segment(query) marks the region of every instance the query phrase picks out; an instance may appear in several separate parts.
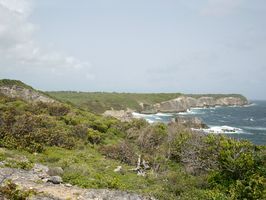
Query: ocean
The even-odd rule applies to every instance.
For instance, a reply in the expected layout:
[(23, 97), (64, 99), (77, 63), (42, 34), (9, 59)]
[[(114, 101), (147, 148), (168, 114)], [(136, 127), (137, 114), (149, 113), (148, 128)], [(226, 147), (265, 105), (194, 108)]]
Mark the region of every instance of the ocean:
[(217, 134), (226, 134), (231, 137), (239, 139), (246, 139), (251, 141), (256, 144), (262, 145), (266, 145), (266, 101), (251, 101), (249, 105), (241, 107), (224, 107), (202, 108), (192, 108), (186, 112), (180, 113), (160, 113), (148, 115), (145, 114), (133, 113), (134, 117), (138, 118), (142, 118), (146, 119), (150, 123), (158, 122), (162, 122), (166, 123), (171, 121), (171, 119), (179, 115), (195, 116), (201, 118), (205, 124), (207, 124), (210, 128), (203, 131), (207, 132), (211, 132)]

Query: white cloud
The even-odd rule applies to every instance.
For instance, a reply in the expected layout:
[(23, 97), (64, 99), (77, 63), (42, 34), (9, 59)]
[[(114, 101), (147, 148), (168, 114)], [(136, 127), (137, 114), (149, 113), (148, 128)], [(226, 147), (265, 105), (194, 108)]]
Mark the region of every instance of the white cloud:
[(208, 16), (224, 16), (232, 14), (241, 4), (243, 0), (208, 0), (207, 4), (204, 7), (201, 11), (201, 15)]
[(84, 62), (72, 56), (68, 56), (63, 53), (39, 45), (37, 40), (35, 40), (34, 35), (37, 29), (37, 26), (29, 22), (28, 18), (31, 13), (32, 5), (32, 0), (0, 0), (0, 52), (1, 56), (0, 61), (0, 67), (1, 71), (7, 69), (6, 65), (13, 70), (19, 69), (20, 70), (36, 70), (40, 69), (45, 72), (45, 70), (50, 73), (56, 75), (66, 73), (74, 73), (76, 74), (80, 71), (80, 75), (86, 78), (87, 76), (81, 71), (85, 69), (87, 70), (90, 66), (89, 62)]

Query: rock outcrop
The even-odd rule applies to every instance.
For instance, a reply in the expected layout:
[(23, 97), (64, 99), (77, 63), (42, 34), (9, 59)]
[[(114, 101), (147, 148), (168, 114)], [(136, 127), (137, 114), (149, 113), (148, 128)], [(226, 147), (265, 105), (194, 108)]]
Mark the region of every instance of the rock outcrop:
[(247, 99), (243, 97), (239, 97), (229, 96), (217, 98), (210, 96), (204, 96), (197, 98), (192, 97), (188, 96), (182, 96), (175, 99), (170, 100), (155, 104), (148, 110), (143, 110), (142, 113), (150, 114), (155, 113), (162, 112), (167, 113), (182, 112), (186, 111), (191, 108), (194, 108), (198, 107), (200, 108), (204, 107), (225, 106), (242, 106), (248, 104), (248, 103)]
[[(104, 189), (83, 189), (69, 184), (65, 184), (61, 183), (61, 180), (55, 183), (54, 183), (48, 179), (42, 177), (47, 172), (48, 168), (39, 164), (38, 166), (35, 166), (33, 170), (28, 171), (20, 169), (6, 168), (0, 168), (0, 189), (6, 186), (11, 183), (16, 185), (16, 189), (22, 192), (32, 191), (30, 196), (26, 199), (33, 200), (69, 200), (67, 199), (76, 200), (126, 200), (151, 200), (155, 198), (145, 197), (135, 194), (121, 191)], [(0, 193), (0, 199), (7, 199), (4, 193)]]
[(53, 103), (57, 102), (53, 99), (33, 89), (27, 88), (21, 86), (15, 85), (8, 85), (6, 86), (0, 86), (0, 93), (6, 96), (13, 98), (19, 98), (24, 100), (28, 102), (37, 102), (49, 103)]
[(134, 111), (127, 109), (129, 110), (124, 111), (126, 110), (108, 110), (103, 113), (104, 116), (109, 116), (113, 117), (122, 121), (130, 121), (133, 117), (132, 112)]
[(172, 120), (171, 123), (175, 123), (179, 125), (181, 125), (187, 128), (200, 129), (204, 129), (208, 128), (208, 127), (200, 118), (192, 116), (178, 116)]

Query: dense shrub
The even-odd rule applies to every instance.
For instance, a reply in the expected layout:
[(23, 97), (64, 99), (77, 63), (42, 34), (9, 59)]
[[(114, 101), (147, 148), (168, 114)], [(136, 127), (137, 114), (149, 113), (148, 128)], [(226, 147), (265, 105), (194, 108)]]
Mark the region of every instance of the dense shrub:
[(138, 140), (137, 138), (137, 143), (143, 152), (152, 152), (157, 149), (158, 149), (161, 144), (164, 143), (167, 136), (167, 128), (165, 124), (159, 123), (152, 126), (149, 126), (140, 130), (139, 133)]
[(212, 187), (216, 187), (221, 188), (226, 191), (230, 195), (232, 199), (263, 199), (265, 196), (265, 189), (266, 180), (263, 168), (266, 168), (261, 164), (265, 162), (265, 158), (260, 156), (262, 150), (251, 143), (247, 141), (239, 141), (223, 136), (216, 137), (212, 136), (207, 137), (207, 142), (210, 146), (211, 149), (215, 147), (211, 145), (215, 145), (217, 157), (217, 167), (214, 171), (210, 176), (209, 181)]
[(89, 142), (93, 144), (99, 144), (102, 140), (103, 138), (102, 133), (99, 132), (99, 131), (89, 128), (87, 131), (87, 137)]
[(48, 114), (52, 116), (64, 116), (69, 113), (70, 109), (69, 107), (63, 104), (57, 103), (51, 103), (47, 104), (47, 103), (38, 102), (35, 106), (37, 109), (38, 110), (44, 111), (47, 110)]
[(72, 127), (72, 134), (77, 137), (86, 141), (87, 141), (88, 133), (87, 135), (88, 131), (88, 127), (84, 124), (79, 124)]
[(125, 163), (134, 165), (135, 164), (137, 160), (137, 156), (134, 152), (134, 150), (132, 146), (127, 142), (122, 142), (120, 143), (115, 145), (111, 145), (103, 146), (100, 148), (101, 153), (107, 157), (113, 159), (120, 160), (120, 161)]
[(1, 146), (9, 148), (24, 149), (31, 152), (40, 152), (44, 150), (45, 145), (58, 146), (69, 148), (72, 148), (74, 145), (74, 138), (71, 134), (67, 127), (65, 127), (60, 123), (53, 118), (47, 115), (36, 115), (30, 112), (19, 108), (17, 101), (4, 104), (0, 109), (0, 144)]

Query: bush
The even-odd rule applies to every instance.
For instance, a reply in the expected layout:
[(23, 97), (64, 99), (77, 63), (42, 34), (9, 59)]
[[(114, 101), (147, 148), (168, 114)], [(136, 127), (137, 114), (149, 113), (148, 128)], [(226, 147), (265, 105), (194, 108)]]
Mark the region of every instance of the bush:
[(74, 146), (75, 142), (73, 137), (69, 131), (60, 125), (56, 123), (53, 119), (42, 115), (38, 116), (32, 114), (27, 112), (21, 115), (12, 110), (0, 114), (0, 120), (3, 125), (0, 128), (0, 145), (7, 148), (24, 149), (30, 152), (39, 152), (44, 151), (45, 145), (56, 146), (71, 148)]
[(34, 194), (36, 194), (36, 191), (32, 190), (24, 191), (20, 190), (17, 185), (9, 181), (5, 186), (1, 186), (0, 189), (0, 194), (4, 196), (5, 198), (15, 200), (24, 200), (28, 199), (28, 197)]
[(210, 146), (215, 145), (217, 157), (217, 169), (214, 170), (214, 173), (210, 174), (209, 182), (212, 187), (220, 188), (228, 193), (232, 199), (263, 199), (265, 196), (265, 182), (266, 184), (265, 174), (261, 174), (265, 170), (261, 170), (263, 166), (262, 163), (264, 163), (263, 159), (260, 155), (260, 149), (251, 143), (247, 141), (239, 141), (223, 136), (219, 136), (214, 139), (212, 135), (207, 138), (207, 142)]
[(70, 109), (69, 107), (63, 104), (57, 103), (51, 103), (47, 104), (49, 103), (38, 102), (36, 105), (32, 105), (32, 107), (35, 107), (37, 111), (42, 111), (42, 113), (46, 112), (46, 110), (48, 114), (52, 116), (64, 116), (69, 113)]
[(160, 145), (164, 143), (166, 138), (167, 138), (167, 128), (165, 124), (159, 123), (152, 126), (148, 126), (147, 128), (142, 129), (139, 131), (139, 135), (137, 140), (137, 144), (138, 144), (142, 151), (147, 153), (154, 152), (154, 150), (158, 149)]
[(231, 187), (229, 190), (229, 195), (231, 199), (244, 199), (253, 200), (262, 199), (266, 199), (266, 182), (265, 177), (263, 177), (258, 175), (254, 175), (245, 180), (237, 180), (235, 184), (231, 186)]
[(127, 142), (121, 142), (121, 143), (114, 145), (110, 146), (104, 146), (100, 148), (101, 153), (109, 158), (119, 160), (122, 162), (133, 165), (135, 164), (137, 160), (137, 156), (134, 152), (133, 147)]
[(90, 127), (87, 131), (87, 135), (88, 141), (92, 144), (99, 144), (102, 140), (102, 138), (103, 140), (102, 135), (99, 131), (91, 129)]

